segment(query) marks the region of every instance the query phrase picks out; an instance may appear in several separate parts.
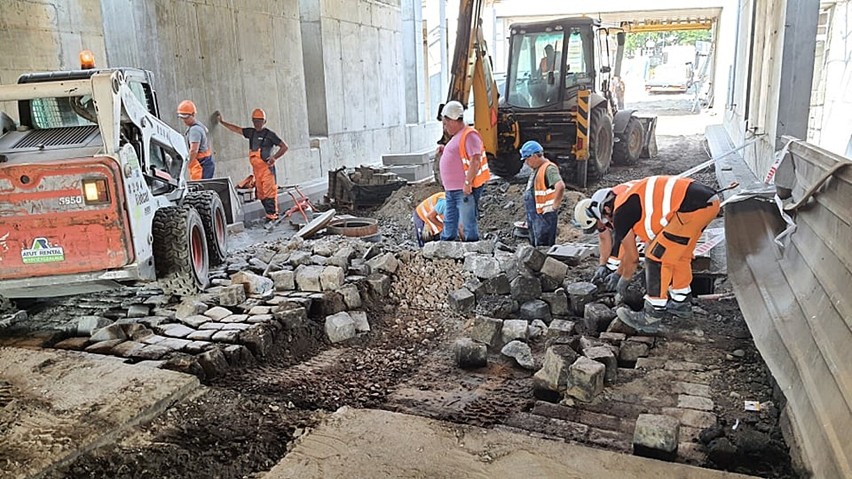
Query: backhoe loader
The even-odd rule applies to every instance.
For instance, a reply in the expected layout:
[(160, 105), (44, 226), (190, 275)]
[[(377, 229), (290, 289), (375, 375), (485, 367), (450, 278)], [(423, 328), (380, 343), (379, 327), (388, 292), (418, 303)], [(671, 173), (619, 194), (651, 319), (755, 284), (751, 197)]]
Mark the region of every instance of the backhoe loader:
[[(611, 90), (612, 78), (620, 76), (626, 34), (619, 28), (602, 27), (600, 22), (586, 17), (566, 18), (510, 26), (509, 53), (505, 91), (498, 93), (481, 27), (481, 0), (461, 0), (458, 22), (458, 31), (447, 101), (456, 100), (465, 104), (473, 91), (474, 126), (482, 136), (492, 172), (502, 177), (514, 177), (522, 167), (517, 150), (525, 141), (536, 140), (544, 146), (547, 157), (559, 164), (564, 180), (582, 187), (606, 174), (611, 164), (632, 164), (640, 158), (656, 155), (655, 131), (656, 117), (638, 117), (633, 110), (619, 110)], [(611, 30), (615, 35), (615, 54), (611, 59)]]

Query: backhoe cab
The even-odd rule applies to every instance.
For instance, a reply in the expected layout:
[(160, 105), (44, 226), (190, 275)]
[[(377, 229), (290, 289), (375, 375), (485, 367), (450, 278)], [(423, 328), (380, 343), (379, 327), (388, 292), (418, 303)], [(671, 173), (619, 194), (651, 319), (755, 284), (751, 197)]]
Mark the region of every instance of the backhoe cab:
[(208, 285), (208, 265), (222, 263), (227, 253), (227, 224), (234, 220), (232, 212), (226, 214), (220, 194), (186, 182), (188, 150), (184, 136), (160, 120), (151, 72), (129, 68), (100, 70), (94, 68), (71, 71), (23, 74), (15, 85), (0, 85), (0, 101), (17, 107), (18, 124), (0, 112), (0, 299), (76, 294), (111, 288), (122, 282), (138, 280), (158, 280), (166, 294), (192, 295)]
[[(631, 164), (641, 156), (655, 154), (654, 133), (656, 118), (639, 118), (630, 110), (619, 111), (611, 90), (612, 79), (619, 76), (624, 43), (624, 32), (616, 32), (616, 44), (611, 43), (610, 31), (591, 18), (581, 17), (512, 25), (510, 29), (509, 58), (505, 88), (500, 101), (496, 155), (489, 163), (491, 171), (502, 177), (513, 177), (523, 165), (518, 160), (517, 145), (529, 140), (536, 140), (543, 145), (548, 157), (558, 163), (565, 180), (585, 188), (587, 179), (597, 179), (607, 173), (612, 160), (617, 164)], [(616, 47), (614, 66), (610, 64), (611, 46)]]

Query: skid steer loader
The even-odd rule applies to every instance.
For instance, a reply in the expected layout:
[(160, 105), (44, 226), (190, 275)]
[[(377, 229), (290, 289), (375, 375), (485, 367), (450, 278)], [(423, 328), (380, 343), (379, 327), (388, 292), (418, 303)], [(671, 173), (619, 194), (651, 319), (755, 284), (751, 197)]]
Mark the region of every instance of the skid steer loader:
[(19, 124), (0, 112), (0, 298), (25, 298), (57, 296), (105, 290), (133, 280), (157, 280), (166, 294), (191, 295), (208, 286), (208, 267), (223, 262), (227, 253), (228, 218), (219, 194), (185, 181), (189, 156), (185, 138), (160, 119), (151, 72), (131, 68), (82, 70), (23, 74), (17, 84), (0, 86), (0, 102), (18, 110)]

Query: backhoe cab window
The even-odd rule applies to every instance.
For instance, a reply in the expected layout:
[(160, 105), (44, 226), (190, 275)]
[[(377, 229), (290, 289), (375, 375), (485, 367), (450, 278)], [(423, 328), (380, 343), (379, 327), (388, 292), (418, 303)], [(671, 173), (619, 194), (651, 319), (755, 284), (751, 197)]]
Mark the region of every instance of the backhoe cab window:
[[(579, 31), (572, 29), (569, 33), (567, 46), (563, 31), (518, 33), (512, 37), (512, 63), (509, 67), (507, 90), (507, 101), (510, 105), (522, 108), (540, 108), (560, 101), (559, 89), (562, 83), (562, 77), (566, 79), (565, 87), (573, 86), (579, 83), (581, 79), (586, 78), (586, 64), (584, 58), (583, 39)], [(567, 63), (562, 67), (562, 55), (566, 55)]]
[(32, 127), (36, 129), (46, 129), (95, 125), (97, 120), (94, 103), (91, 96), (80, 96), (78, 97), (37, 98), (30, 101), (30, 108)]

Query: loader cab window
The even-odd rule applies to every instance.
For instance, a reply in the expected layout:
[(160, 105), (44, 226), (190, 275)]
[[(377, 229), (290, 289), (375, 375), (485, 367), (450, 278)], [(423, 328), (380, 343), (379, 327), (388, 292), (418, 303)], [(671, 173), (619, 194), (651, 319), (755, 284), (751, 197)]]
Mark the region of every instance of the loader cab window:
[(177, 186), (181, 171), (182, 164), (179, 160), (178, 154), (173, 150), (154, 141), (150, 141), (146, 164), (146, 177), (154, 195), (158, 195), (167, 193), (171, 191)]
[(588, 72), (586, 58), (588, 48), (580, 29), (572, 28), (569, 33), (566, 50), (566, 59), (565, 88), (569, 89), (584, 85), (588, 86), (591, 81)]
[(507, 101), (510, 105), (522, 108), (539, 108), (559, 101), (559, 84), (561, 83), (562, 55), (564, 44), (564, 36), (562, 31), (553, 30), (542, 32), (526, 32), (520, 31), (513, 34), (511, 41), (511, 59), (508, 74), (506, 91)]
[(22, 124), (26, 118), (30, 126), (36, 129), (47, 129), (86, 126), (96, 125), (97, 119), (94, 101), (90, 95), (74, 97), (38, 98), (29, 101), (28, 107), (22, 116)]

